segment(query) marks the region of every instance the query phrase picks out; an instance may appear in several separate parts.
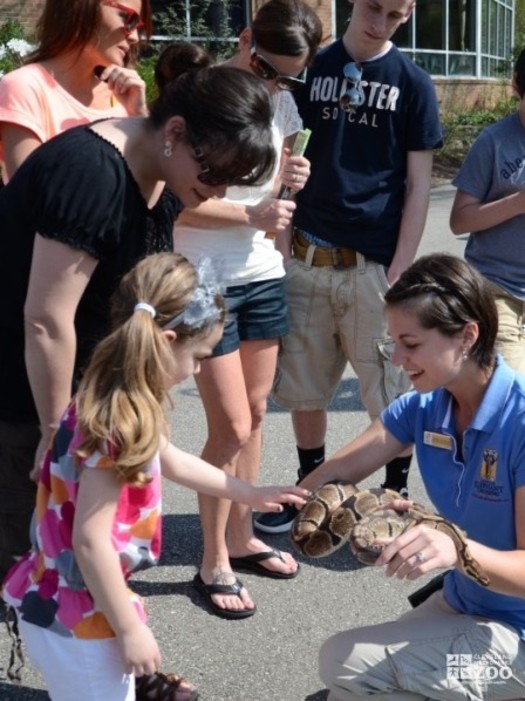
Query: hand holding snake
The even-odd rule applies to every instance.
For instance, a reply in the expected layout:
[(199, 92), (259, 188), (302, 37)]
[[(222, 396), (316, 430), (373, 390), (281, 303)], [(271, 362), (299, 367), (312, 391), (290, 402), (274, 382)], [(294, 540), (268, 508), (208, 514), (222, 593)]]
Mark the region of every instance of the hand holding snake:
[[(395, 538), (377, 539), (376, 544), (385, 547), (376, 560), (376, 565), (386, 565), (385, 572), (388, 577), (394, 576), (400, 579), (413, 580), (433, 570), (454, 567), (458, 563), (459, 557), (454, 541), (447, 533), (427, 526), (423, 524), (417, 524)], [(407, 501), (402, 502), (396, 502), (396, 510), (403, 511), (408, 510), (412, 504)]]
[(386, 489), (372, 489), (358, 490), (353, 484), (342, 482), (330, 482), (314, 491), (295, 519), (291, 531), (292, 542), (299, 551), (310, 557), (322, 557), (330, 554), (347, 542), (356, 558), (363, 564), (387, 564), (387, 575), (413, 579), (438, 567), (446, 567), (459, 563), (463, 572), (483, 586), (488, 586), (490, 581), (470, 552), (465, 533), (453, 523), (426, 510), (421, 506), (405, 500), (396, 492)]

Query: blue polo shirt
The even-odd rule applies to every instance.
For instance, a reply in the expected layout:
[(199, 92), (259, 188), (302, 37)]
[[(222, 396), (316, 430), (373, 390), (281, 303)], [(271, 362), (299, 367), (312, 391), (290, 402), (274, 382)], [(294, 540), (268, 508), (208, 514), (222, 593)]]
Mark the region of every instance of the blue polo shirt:
[[(464, 529), (470, 538), (487, 546), (502, 551), (516, 549), (514, 494), (517, 488), (525, 485), (525, 376), (516, 373), (498, 356), (495, 370), (471, 425), (464, 433), (462, 454), (458, 451), (452, 406), (452, 395), (443, 388), (424, 394), (413, 391), (402, 396), (383, 411), (381, 418), (388, 431), (403, 444), (414, 444), (420, 470), (427, 493), (438, 513)], [(454, 569), (445, 579), (444, 594), (448, 603), (458, 611), (504, 622), (516, 628), (525, 641), (525, 599), (496, 593), (483, 587)]]

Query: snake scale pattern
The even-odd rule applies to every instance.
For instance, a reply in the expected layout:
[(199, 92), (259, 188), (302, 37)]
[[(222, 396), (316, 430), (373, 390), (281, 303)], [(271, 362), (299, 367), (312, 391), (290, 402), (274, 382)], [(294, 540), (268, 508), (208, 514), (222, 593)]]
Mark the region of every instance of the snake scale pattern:
[(376, 488), (359, 490), (349, 482), (328, 482), (313, 492), (293, 522), (290, 536), (294, 545), (303, 555), (316, 558), (329, 555), (347, 542), (359, 562), (366, 565), (373, 565), (384, 547), (375, 544), (376, 539), (396, 537), (416, 525), (421, 524), (447, 533), (453, 541), (464, 573), (483, 586), (488, 586), (490, 581), (470, 552), (465, 533), (453, 523), (415, 504), (405, 512), (397, 511), (392, 508), (392, 501), (403, 498), (393, 490)]

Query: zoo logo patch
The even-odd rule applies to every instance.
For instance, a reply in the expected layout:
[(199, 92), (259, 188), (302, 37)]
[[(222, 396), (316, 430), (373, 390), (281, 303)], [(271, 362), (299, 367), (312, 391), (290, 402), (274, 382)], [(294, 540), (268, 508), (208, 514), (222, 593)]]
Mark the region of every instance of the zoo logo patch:
[(498, 452), (494, 449), (486, 448), (483, 452), (483, 459), (480, 472), (481, 479), (486, 481), (495, 482), (496, 478), (498, 461)]

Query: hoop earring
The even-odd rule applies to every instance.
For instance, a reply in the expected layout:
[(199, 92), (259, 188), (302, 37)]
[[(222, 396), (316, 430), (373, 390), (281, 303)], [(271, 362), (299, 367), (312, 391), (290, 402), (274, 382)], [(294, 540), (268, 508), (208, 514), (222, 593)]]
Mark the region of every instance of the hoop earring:
[(164, 149), (163, 153), (166, 158), (170, 158), (172, 156), (173, 150), (172, 144), (170, 140), (166, 140), (165, 142)]

